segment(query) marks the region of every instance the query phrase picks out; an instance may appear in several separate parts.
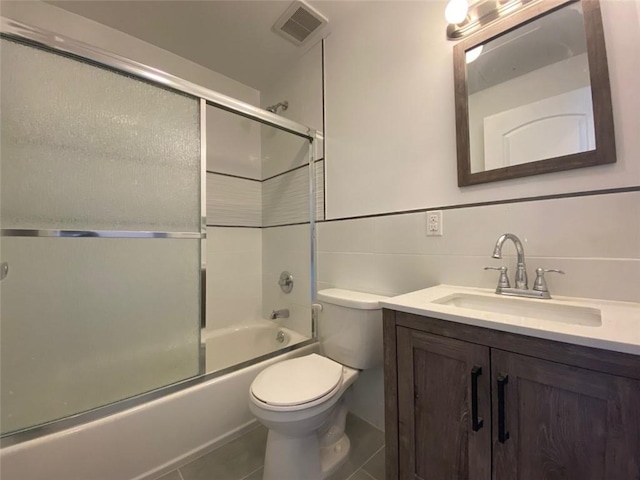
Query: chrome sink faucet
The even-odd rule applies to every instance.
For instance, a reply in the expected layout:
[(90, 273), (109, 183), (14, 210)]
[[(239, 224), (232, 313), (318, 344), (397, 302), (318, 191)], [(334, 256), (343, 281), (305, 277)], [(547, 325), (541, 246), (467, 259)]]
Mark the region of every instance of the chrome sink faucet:
[(505, 233), (498, 238), (492, 256), (494, 259), (502, 259), (502, 248), (506, 240), (511, 240), (515, 246), (517, 254), (517, 269), (515, 277), (515, 288), (518, 289), (528, 290), (528, 278), (526, 270), (524, 249), (522, 243), (518, 237), (511, 233)]
[(500, 275), (495, 293), (503, 295), (527, 297), (534, 298), (547, 299), (551, 298), (543, 273), (550, 272), (565, 274), (562, 270), (553, 269), (537, 268), (535, 273), (537, 274), (533, 289), (529, 291), (528, 284), (528, 279), (525, 262), (524, 248), (519, 238), (515, 235), (511, 233), (505, 233), (498, 238), (493, 252), (492, 257), (498, 259), (502, 259), (502, 248), (506, 240), (510, 240), (514, 243), (517, 254), (517, 270), (515, 276), (515, 288), (511, 288), (507, 274), (507, 267), (485, 267), (485, 271), (491, 269), (500, 271)]

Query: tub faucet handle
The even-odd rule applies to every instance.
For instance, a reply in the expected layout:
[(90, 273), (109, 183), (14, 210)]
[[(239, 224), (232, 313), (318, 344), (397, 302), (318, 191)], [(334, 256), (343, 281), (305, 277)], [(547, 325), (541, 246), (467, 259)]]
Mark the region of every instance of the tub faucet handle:
[(283, 271), (280, 275), (278, 282), (278, 284), (283, 292), (287, 294), (291, 292), (293, 288), (294, 283), (293, 276), (289, 271)]

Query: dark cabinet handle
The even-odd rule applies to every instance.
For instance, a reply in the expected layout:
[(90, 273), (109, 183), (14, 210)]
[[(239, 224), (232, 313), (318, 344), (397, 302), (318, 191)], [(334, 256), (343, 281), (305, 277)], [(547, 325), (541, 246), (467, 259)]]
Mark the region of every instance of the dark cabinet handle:
[(480, 366), (474, 365), (471, 371), (471, 385), (472, 419), (472, 427), (473, 431), (479, 431), (483, 426), (483, 419), (478, 417), (478, 377), (482, 375), (482, 369)]
[(499, 374), (497, 378), (498, 396), (498, 439), (500, 443), (505, 443), (509, 438), (509, 434), (506, 430), (505, 421), (505, 389), (508, 382), (508, 375)]

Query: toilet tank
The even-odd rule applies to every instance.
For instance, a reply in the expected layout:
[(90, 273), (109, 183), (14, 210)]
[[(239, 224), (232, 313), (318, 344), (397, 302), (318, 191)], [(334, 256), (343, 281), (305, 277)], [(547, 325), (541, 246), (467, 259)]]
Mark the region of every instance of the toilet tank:
[(325, 289), (318, 292), (317, 297), (323, 308), (319, 315), (318, 326), (318, 334), (322, 354), (344, 365), (358, 369), (368, 369), (382, 364), (383, 358), (382, 319), (382, 308), (379, 304), (380, 300), (388, 298), (383, 296), (340, 289)]

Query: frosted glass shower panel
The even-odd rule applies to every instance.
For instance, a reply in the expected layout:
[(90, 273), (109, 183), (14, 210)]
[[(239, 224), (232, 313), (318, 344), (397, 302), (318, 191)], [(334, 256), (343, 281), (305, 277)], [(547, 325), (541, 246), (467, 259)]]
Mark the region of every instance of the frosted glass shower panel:
[(10, 273), (0, 284), (1, 303), (0, 372), (1, 433), (14, 431), (88, 410), (155, 389), (199, 374), (200, 320), (200, 240), (178, 239), (27, 238), (5, 237), (2, 241), (2, 259), (10, 264)]
[(200, 153), (199, 100), (78, 60), (3, 39), (0, 68), (1, 92), (1, 206), (2, 228), (27, 229), (178, 231), (200, 232), (199, 190), (200, 186)]

